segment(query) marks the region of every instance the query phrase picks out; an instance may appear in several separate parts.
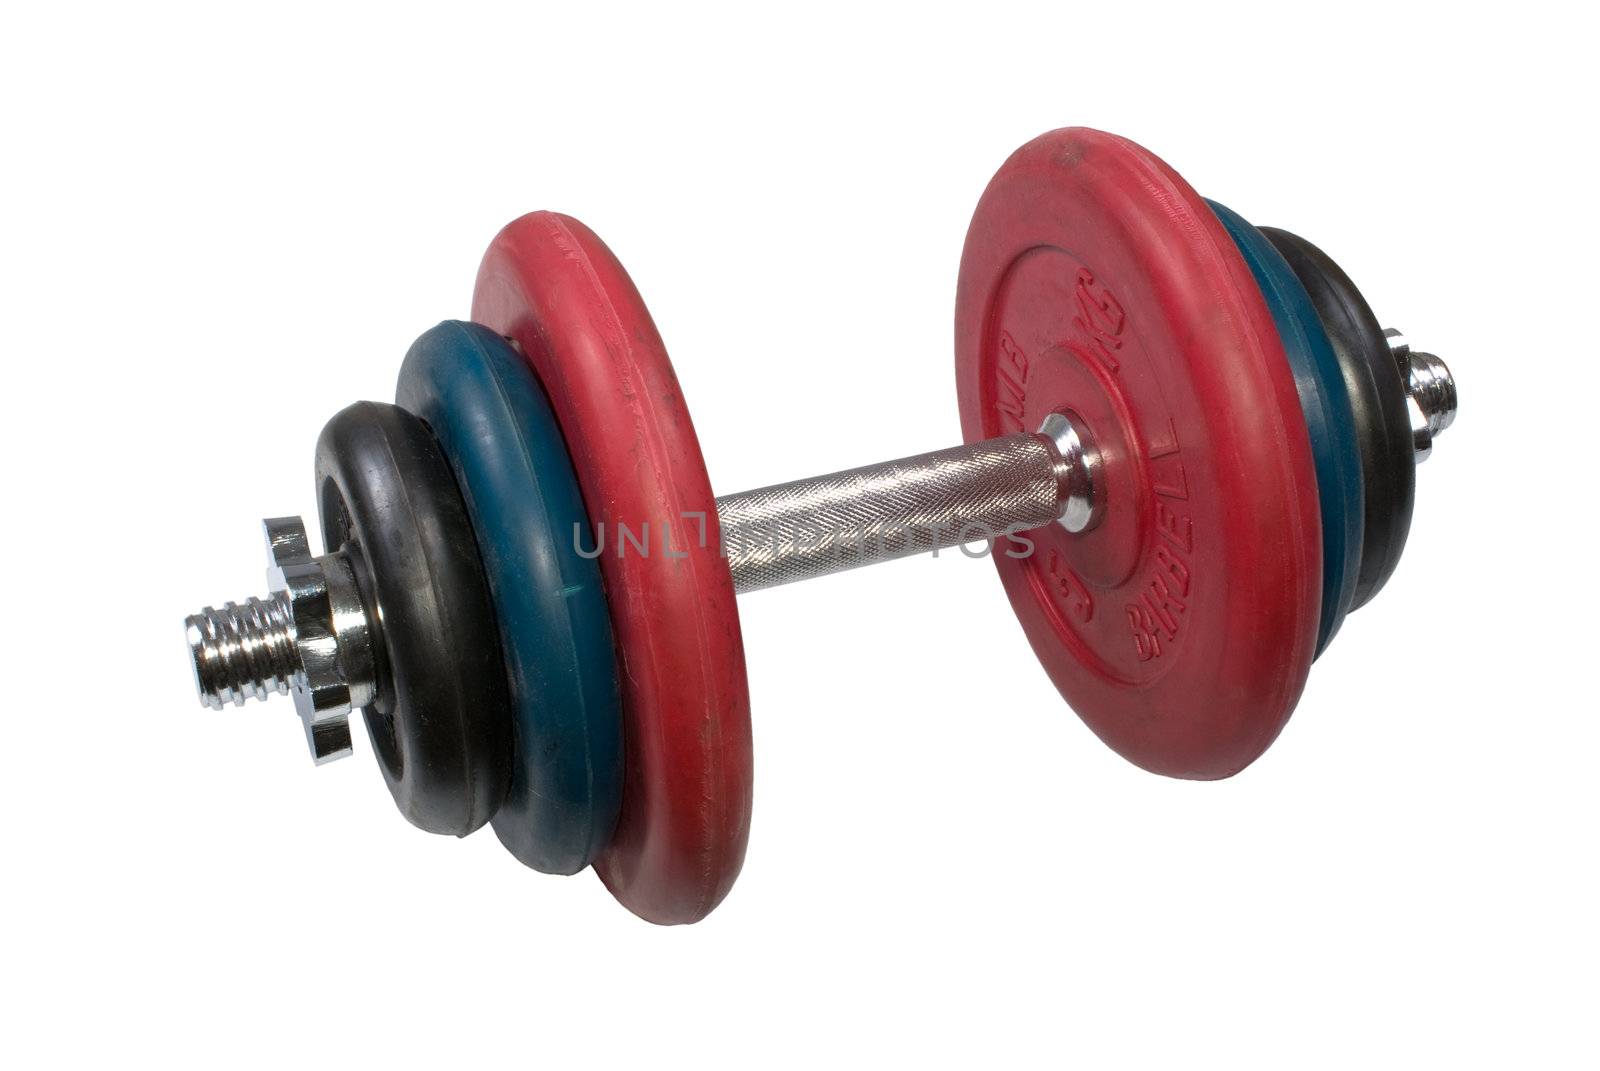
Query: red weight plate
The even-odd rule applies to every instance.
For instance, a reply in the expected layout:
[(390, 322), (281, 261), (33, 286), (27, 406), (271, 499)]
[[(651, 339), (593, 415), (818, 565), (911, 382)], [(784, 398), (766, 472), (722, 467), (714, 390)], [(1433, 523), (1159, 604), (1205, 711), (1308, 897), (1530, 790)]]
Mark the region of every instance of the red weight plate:
[(1069, 410), (1085, 423), (1104, 454), (1105, 514), (1097, 529), (1076, 536), (1056, 527), (1031, 533), (1032, 554), (995, 558), (1010, 600), (1037, 655), (1062, 694), (1106, 744), (1145, 769), (1182, 778), (1230, 777), (1259, 756), (1281, 731), (1304, 685), (1315, 649), (1321, 586), (1319, 506), (1308, 436), (1289, 365), (1264, 299), (1232, 240), (1203, 200), (1161, 161), (1131, 142), (1094, 130), (1066, 129), (1044, 135), (1013, 153), (985, 190), (969, 229), (960, 270), (956, 324), (956, 368), (963, 432), (968, 441), (1037, 428), (1049, 412)]
[(472, 319), (516, 340), (545, 386), (564, 433), (595, 530), (619, 654), (624, 714), (626, 775), (619, 823), (611, 845), (594, 865), (617, 900), (648, 921), (664, 924), (698, 921), (725, 897), (743, 865), (751, 811), (752, 753), (745, 665), (731, 575), (716, 543), (714, 498), (684, 398), (656, 329), (627, 273), (600, 239), (575, 219), (542, 211), (515, 220), (495, 238), (479, 268)]

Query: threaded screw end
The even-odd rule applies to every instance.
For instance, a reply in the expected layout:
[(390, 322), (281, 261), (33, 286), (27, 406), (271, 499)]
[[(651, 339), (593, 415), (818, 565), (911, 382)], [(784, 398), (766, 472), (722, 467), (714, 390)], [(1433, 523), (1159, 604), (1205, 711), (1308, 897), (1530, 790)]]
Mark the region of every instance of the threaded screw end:
[(242, 706), (249, 697), (264, 700), (273, 694), (289, 694), (293, 677), (302, 670), (295, 638), (295, 630), (287, 594), (279, 593), (264, 599), (250, 597), (242, 605), (229, 601), (220, 610), (209, 606), (200, 613), (184, 619), (197, 691), (202, 704), (218, 711), (230, 702)]
[(1431, 434), (1435, 436), (1453, 424), (1457, 409), (1457, 392), (1453, 377), (1444, 361), (1432, 353), (1413, 350), (1408, 355), (1407, 380), (1408, 392), (1415, 398), (1426, 417)]

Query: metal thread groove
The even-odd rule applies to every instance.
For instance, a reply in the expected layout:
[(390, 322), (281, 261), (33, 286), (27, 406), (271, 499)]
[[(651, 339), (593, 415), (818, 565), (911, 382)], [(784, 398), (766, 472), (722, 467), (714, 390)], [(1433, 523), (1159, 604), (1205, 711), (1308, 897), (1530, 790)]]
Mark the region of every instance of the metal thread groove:
[(1452, 424), (1457, 410), (1457, 397), (1455, 381), (1444, 361), (1434, 354), (1413, 350), (1408, 354), (1407, 384), (1409, 394), (1417, 400), (1427, 420), (1431, 434), (1436, 436)]
[(279, 593), (264, 600), (252, 596), (241, 605), (230, 601), (220, 609), (206, 607), (201, 613), (185, 618), (185, 631), (190, 646), (197, 687), (202, 703), (220, 711), (229, 702), (242, 706), (248, 698), (267, 699), (272, 693), (289, 694), (293, 677), (301, 669), (287, 594)]

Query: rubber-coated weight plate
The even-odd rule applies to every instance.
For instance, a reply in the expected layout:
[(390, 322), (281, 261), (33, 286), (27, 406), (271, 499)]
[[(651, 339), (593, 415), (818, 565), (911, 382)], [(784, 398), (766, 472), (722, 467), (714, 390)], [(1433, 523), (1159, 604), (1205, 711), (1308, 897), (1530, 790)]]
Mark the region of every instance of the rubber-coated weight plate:
[(1202, 199), (1160, 160), (1132, 143), (1097, 131), (1071, 128), (1047, 134), (1020, 148), (990, 181), (969, 227), (958, 283), (955, 367), (963, 430), (968, 441), (1037, 428), (1049, 412), (1072, 410), (1103, 453), (1104, 519), (1095, 529), (1075, 536), (1056, 526), (1027, 533), (1031, 551), (1001, 547), (994, 556), (1011, 602), (1036, 653), (1059, 690), (1097, 734), (1117, 751), (1148, 770), (1189, 778), (1221, 778), (1237, 772), (1259, 755), (1280, 732), (1302, 689), (1314, 654), (1321, 602), (1321, 546), (1315, 473), (1296, 387), (1269, 311), (1237, 248)]
[(687, 408), (661, 340), (632, 282), (606, 246), (580, 222), (553, 213), (534, 213), (511, 223), (492, 242), (479, 271), (472, 318), (517, 341), (547, 390), (569, 448), (597, 538), (621, 667), (625, 739), (625, 779), (621, 812), (612, 844), (594, 863), (609, 890), (629, 909), (654, 923), (689, 923), (706, 915), (727, 894), (742, 865), (749, 828), (752, 768), (748, 691), (732, 579), (716, 539), (715, 503)]
[(1284, 258), (1253, 225), (1223, 205), (1208, 201), (1237, 246), (1261, 289), (1279, 333), (1293, 373), (1308, 428), (1317, 477), (1323, 544), (1323, 588), (1317, 652), (1325, 650), (1353, 603), (1360, 564), (1363, 524), (1363, 496), (1361, 463), (1349, 398), (1337, 358), (1304, 288)]
[(1332, 259), (1305, 239), (1279, 228), (1260, 228), (1263, 233), (1281, 253), (1304, 285), (1338, 357), (1352, 400), (1352, 411), (1363, 461), (1365, 512), (1362, 556), (1353, 610), (1363, 605), (1380, 590), (1398, 564), (1409, 530), (1414, 502), (1415, 470), (1405, 384), (1378, 321), (1354, 284)]
[(316, 448), (316, 475), (324, 543), (329, 551), (347, 548), (374, 627), (379, 667), (378, 697), (363, 713), (385, 780), (402, 815), (428, 832), (466, 835), (487, 822), (505, 797), (510, 781), (510, 713), (495, 621), (475, 540), (459, 491), (435, 440), (420, 419), (394, 406), (361, 401), (337, 413), (323, 429)]
[(422, 335), (409, 350), (399, 376), (396, 402), (428, 423), (452, 467), (478, 541), (497, 620), (511, 702), (514, 752), (510, 790), (491, 823), (503, 844), (523, 863), (545, 873), (573, 874), (587, 866), (610, 838), (620, 801), (622, 776), (621, 716), (613, 642), (598, 561), (579, 553), (595, 546), (574, 471), (553, 412), (533, 372), (507, 341), (481, 325), (446, 321)]

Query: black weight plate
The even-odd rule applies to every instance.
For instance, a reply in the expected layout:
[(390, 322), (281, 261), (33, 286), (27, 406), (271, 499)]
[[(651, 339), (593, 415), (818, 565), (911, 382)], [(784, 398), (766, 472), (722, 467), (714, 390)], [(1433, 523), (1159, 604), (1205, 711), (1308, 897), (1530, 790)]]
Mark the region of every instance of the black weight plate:
[(1400, 559), (1409, 530), (1414, 502), (1415, 467), (1405, 384), (1379, 322), (1354, 284), (1332, 259), (1307, 240), (1278, 228), (1259, 228), (1286, 259), (1308, 293), (1333, 346), (1350, 395), (1362, 461), (1365, 501), (1365, 516), (1360, 567), (1352, 610), (1365, 604), (1383, 587)]
[(486, 824), (507, 794), (511, 772), (511, 718), (496, 621), (475, 539), (461, 494), (434, 438), (420, 419), (392, 405), (361, 401), (337, 413), (322, 430), (316, 449), (316, 474), (324, 542), (329, 552), (343, 547), (350, 554), (375, 632), (380, 668), (377, 698), (363, 713), (384, 777), (400, 811), (412, 823), (429, 832), (465, 835)]

